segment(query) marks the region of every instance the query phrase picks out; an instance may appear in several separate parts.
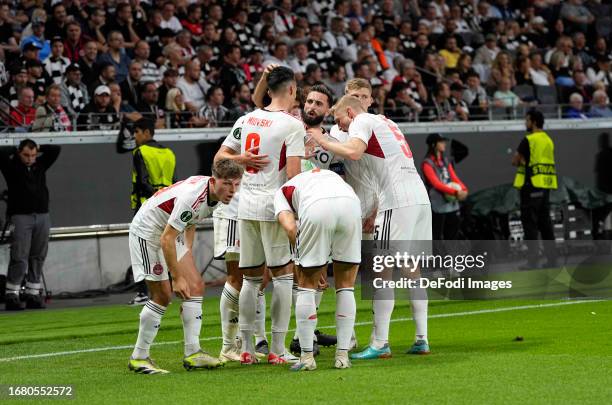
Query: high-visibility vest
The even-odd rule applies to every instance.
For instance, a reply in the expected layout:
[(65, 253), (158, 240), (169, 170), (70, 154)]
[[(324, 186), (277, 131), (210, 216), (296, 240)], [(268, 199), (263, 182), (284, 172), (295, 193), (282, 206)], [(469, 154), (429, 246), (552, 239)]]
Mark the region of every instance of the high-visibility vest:
[(525, 182), (525, 177), (528, 173), (533, 187), (543, 189), (557, 189), (558, 184), (557, 182), (556, 169), (554, 157), (554, 144), (551, 138), (544, 132), (535, 132), (526, 136), (529, 145), (530, 153), (530, 157), (526, 167), (524, 164), (518, 167), (514, 181), (514, 187), (521, 189)]
[[(176, 159), (172, 150), (168, 148), (152, 146), (145, 144), (133, 150), (133, 155), (140, 151), (144, 161), (148, 175), (149, 182), (155, 191), (163, 188), (172, 185), (176, 163)], [(133, 188), (131, 196), (131, 205), (132, 209), (139, 208), (147, 199), (149, 196), (138, 195), (140, 194), (136, 184), (137, 174), (134, 167), (132, 170), (132, 182)]]

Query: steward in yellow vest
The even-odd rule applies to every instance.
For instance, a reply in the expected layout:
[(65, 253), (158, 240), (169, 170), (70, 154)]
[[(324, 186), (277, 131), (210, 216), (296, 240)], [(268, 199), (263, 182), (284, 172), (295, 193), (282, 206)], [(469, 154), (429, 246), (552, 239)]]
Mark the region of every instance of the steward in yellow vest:
[[(521, 212), (521, 217), (524, 233), (524, 239), (529, 246), (528, 261), (527, 267), (531, 269), (539, 267), (538, 251), (539, 253), (538, 234), (541, 234), (541, 239), (554, 241), (553, 227), (550, 216), (549, 191), (556, 188), (558, 184), (554, 154), (554, 144), (551, 138), (543, 131), (544, 119), (542, 113), (536, 110), (529, 110), (526, 116), (526, 128), (529, 132), (521, 142), (511, 163), (518, 168), (513, 185), (520, 190)], [(546, 267), (555, 266), (554, 243), (544, 245), (547, 258)]]
[(153, 139), (155, 126), (153, 121), (144, 118), (137, 121), (134, 125), (134, 135), (137, 147), (132, 151), (133, 155), (132, 183), (131, 206), (136, 212), (144, 202), (160, 189), (168, 186), (173, 185), (176, 162), (176, 158), (172, 150), (160, 144)]

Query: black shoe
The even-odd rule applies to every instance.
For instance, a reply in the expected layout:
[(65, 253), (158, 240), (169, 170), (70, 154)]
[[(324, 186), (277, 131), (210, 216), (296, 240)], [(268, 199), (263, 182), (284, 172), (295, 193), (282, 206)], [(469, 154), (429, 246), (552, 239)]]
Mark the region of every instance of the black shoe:
[(7, 294), (5, 297), (5, 309), (8, 311), (17, 311), (24, 310), (24, 308), (19, 299), (19, 295), (17, 294)]
[(301, 347), (299, 341), (299, 339), (292, 339), (291, 343), (290, 344), (289, 349), (291, 353), (297, 356), (300, 356), (301, 354)]
[(129, 301), (128, 305), (131, 306), (144, 306), (147, 302), (149, 300), (147, 295), (141, 292), (139, 292)]
[(319, 330), (315, 330), (315, 335), (317, 339), (316, 340), (319, 346), (327, 347), (331, 346), (335, 346), (337, 344), (337, 340), (336, 336), (332, 335), (328, 335), (320, 333)]
[(45, 302), (44, 304), (44, 299), (41, 294), (36, 295), (32, 295), (28, 294), (27, 296), (26, 294), (26, 308), (29, 309), (45, 309), (46, 307)]
[(266, 340), (262, 340), (256, 345), (255, 350), (256, 354), (259, 354), (267, 356), (269, 353), (269, 348), (268, 343)]

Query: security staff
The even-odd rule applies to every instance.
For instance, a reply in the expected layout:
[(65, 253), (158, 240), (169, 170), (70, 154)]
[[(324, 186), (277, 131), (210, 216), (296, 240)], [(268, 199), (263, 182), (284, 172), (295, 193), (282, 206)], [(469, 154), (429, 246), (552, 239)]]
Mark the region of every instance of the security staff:
[[(429, 194), (432, 212), (432, 235), (434, 240), (456, 240), (460, 225), (459, 201), (466, 200), (468, 193), (467, 188), (457, 175), (452, 162), (445, 156), (448, 139), (437, 133), (432, 133), (426, 139), (428, 150), (421, 167)], [(455, 183), (459, 188), (452, 187), (451, 183)]]
[[(153, 139), (155, 131), (155, 121), (145, 118), (135, 121), (132, 127), (136, 147), (130, 146), (130, 140), (125, 134), (130, 131), (124, 128), (120, 131), (117, 148), (119, 152), (125, 152), (132, 149), (133, 158), (132, 179), (131, 206), (135, 214), (145, 201), (162, 188), (172, 185), (175, 181), (175, 173), (176, 159), (173, 151), (157, 142)], [(147, 302), (146, 286), (143, 281), (138, 287), (138, 291), (135, 297), (130, 301), (130, 305), (143, 305)]]
[[(549, 192), (557, 188), (557, 180), (554, 153), (554, 144), (552, 140), (543, 130), (544, 118), (541, 112), (533, 109), (526, 113), (526, 128), (528, 133), (521, 142), (512, 160), (512, 165), (517, 166), (517, 170), (513, 185), (520, 190), (521, 218), (524, 234), (524, 238), (527, 242), (529, 247), (527, 267), (532, 268), (538, 267), (538, 231), (543, 240), (554, 240), (553, 227), (550, 216)], [(548, 261), (545, 266), (555, 266), (554, 246), (550, 243), (545, 243), (545, 250)]]
[(60, 147), (56, 145), (44, 145), (39, 147), (33, 140), (26, 139), (21, 141), (17, 149), (13, 147), (0, 149), (0, 167), (8, 186), (8, 202), (7, 215), (14, 226), (10, 255), (10, 261), (7, 277), (5, 302), (7, 310), (23, 310), (19, 295), (24, 277), (26, 281), (25, 299), (27, 309), (46, 308), (40, 293), (42, 270), (47, 253), (50, 227), (49, 204), (49, 193), (46, 182), (46, 172), (56, 160), (60, 152)]

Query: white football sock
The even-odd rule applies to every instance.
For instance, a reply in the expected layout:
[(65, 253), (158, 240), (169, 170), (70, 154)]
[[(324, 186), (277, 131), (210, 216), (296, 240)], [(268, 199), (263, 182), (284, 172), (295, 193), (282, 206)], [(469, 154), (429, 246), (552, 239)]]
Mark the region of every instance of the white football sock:
[(191, 298), (182, 302), (181, 311), (181, 317), (183, 325), (185, 345), (184, 346), (184, 353), (186, 357), (197, 352), (200, 350), (200, 342), (199, 338), (202, 324), (202, 297), (192, 297)]
[(284, 354), (285, 348), (285, 339), (291, 315), (292, 286), (293, 278), (293, 274), (289, 274), (272, 278), (273, 286), (272, 300), (271, 304), (272, 336), (270, 351), (278, 355)]
[(427, 343), (428, 305), (428, 301), (427, 290), (419, 287), (420, 288), (410, 288), (410, 295), (412, 313), (415, 325), (415, 340), (425, 340)]
[(306, 353), (312, 353), (313, 349), (313, 341), (312, 337), (316, 328), (317, 320), (317, 316), (315, 300), (315, 289), (299, 288), (298, 293), (295, 312), (298, 338), (299, 339), (302, 355)]
[(391, 316), (394, 308), (394, 289), (375, 289), (373, 298), (374, 334), (374, 339), (372, 343), (374, 348), (379, 349), (383, 347), (388, 341), (389, 329)]
[(238, 330), (239, 292), (226, 281), (220, 300), (220, 311), (222, 327), (223, 344), (224, 348), (228, 348), (234, 345), (235, 340)]
[(323, 296), (324, 290), (317, 289), (315, 293), (315, 303), (317, 311), (319, 310), (320, 304)]
[(254, 328), (255, 343), (258, 344), (262, 341), (267, 341), (266, 334), (266, 299), (264, 291), (258, 291), (258, 297), (256, 313), (255, 330)]
[(161, 320), (166, 310), (166, 307), (160, 305), (150, 300), (149, 300), (142, 309), (140, 315), (140, 322), (139, 331), (136, 344), (131, 357), (135, 359), (146, 359), (149, 355), (149, 349), (155, 338), (160, 326)]
[(337, 346), (337, 350), (344, 350), (349, 351), (351, 339), (354, 327), (356, 312), (356, 303), (353, 288), (342, 288), (337, 290), (336, 291), (336, 324)]
[(255, 277), (245, 276), (243, 278), (243, 285), (240, 292), (239, 301), (239, 320), (240, 330), (242, 334), (242, 352), (254, 353), (253, 337), (253, 333), (256, 316), (257, 302), (258, 293), (262, 282), (262, 276)]
[(292, 306), (293, 308), (296, 321), (296, 326), (294, 334), (293, 339), (294, 340), (298, 339), (297, 324), (297, 315), (295, 314), (297, 302), (298, 292), (299, 287), (296, 279), (294, 278), (292, 285)]

